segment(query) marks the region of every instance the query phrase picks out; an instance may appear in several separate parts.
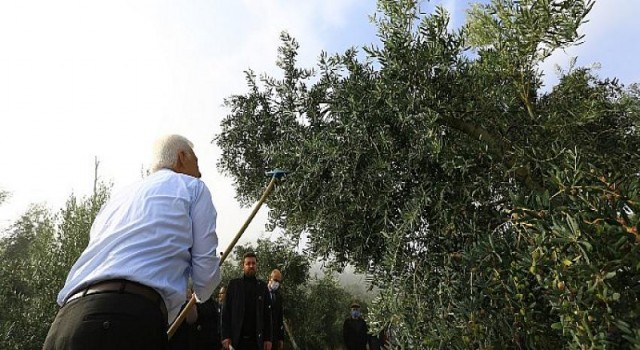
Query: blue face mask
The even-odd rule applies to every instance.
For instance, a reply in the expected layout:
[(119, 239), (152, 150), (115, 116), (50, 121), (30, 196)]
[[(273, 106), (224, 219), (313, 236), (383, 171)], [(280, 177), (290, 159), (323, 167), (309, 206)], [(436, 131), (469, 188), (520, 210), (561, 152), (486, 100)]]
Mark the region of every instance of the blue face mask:
[(359, 318), (361, 315), (360, 311), (358, 310), (351, 310), (351, 314), (352, 318)]

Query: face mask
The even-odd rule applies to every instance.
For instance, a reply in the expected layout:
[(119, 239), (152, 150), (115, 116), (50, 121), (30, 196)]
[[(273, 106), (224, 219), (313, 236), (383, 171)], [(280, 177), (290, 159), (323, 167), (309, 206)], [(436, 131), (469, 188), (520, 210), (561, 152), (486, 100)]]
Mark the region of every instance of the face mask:
[(359, 318), (360, 316), (361, 315), (359, 310), (352, 310), (351, 312), (352, 318)]
[(274, 291), (278, 289), (279, 287), (279, 283), (275, 281), (271, 281), (270, 284), (270, 289)]

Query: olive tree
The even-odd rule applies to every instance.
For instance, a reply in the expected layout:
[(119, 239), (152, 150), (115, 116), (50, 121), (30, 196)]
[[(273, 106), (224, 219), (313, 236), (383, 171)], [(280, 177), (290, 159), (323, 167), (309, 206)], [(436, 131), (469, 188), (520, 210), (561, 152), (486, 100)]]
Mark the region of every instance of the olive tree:
[(0, 349), (40, 349), (58, 309), (56, 302), (58, 292), (62, 289), (68, 273), (72, 265), (87, 245), (91, 225), (100, 208), (109, 196), (109, 186), (99, 185), (93, 195), (81, 198), (71, 195), (62, 209), (56, 213), (42, 205), (34, 205), (6, 230), (5, 236), (0, 242)]
[(382, 44), (350, 49), (340, 54), (321, 53), (316, 68), (299, 68), (296, 61), (299, 44), (284, 32), (277, 62), (283, 73), (278, 78), (247, 72), (248, 92), (226, 99), (229, 112), (215, 141), (224, 153), (218, 167), (234, 178), (239, 199), (249, 204), (260, 195), (263, 169), (282, 167), (292, 172), (269, 200), (270, 223), (295, 239), (306, 234), (310, 253), (341, 265), (349, 263), (368, 273), (383, 294), (371, 308), (370, 321), (379, 327), (391, 326), (395, 346), (414, 348), (509, 348), (596, 347), (639, 344), (638, 277), (637, 221), (640, 102), (637, 86), (624, 87), (614, 78), (601, 78), (589, 68), (570, 66), (556, 85), (542, 90), (543, 76), (538, 66), (554, 52), (585, 40), (578, 32), (594, 3), (586, 0), (496, 0), (469, 8), (467, 24), (451, 29), (448, 14), (441, 8), (425, 15), (415, 0), (380, 0), (374, 21)]

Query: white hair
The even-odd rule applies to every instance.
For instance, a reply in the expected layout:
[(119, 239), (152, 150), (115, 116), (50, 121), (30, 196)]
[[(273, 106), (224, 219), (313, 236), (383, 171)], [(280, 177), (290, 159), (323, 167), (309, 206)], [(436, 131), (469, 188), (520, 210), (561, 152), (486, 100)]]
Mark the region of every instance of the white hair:
[(151, 173), (165, 168), (172, 169), (178, 159), (179, 152), (184, 151), (192, 151), (193, 143), (183, 136), (173, 134), (175, 135), (165, 135), (156, 140), (154, 144), (151, 167)]

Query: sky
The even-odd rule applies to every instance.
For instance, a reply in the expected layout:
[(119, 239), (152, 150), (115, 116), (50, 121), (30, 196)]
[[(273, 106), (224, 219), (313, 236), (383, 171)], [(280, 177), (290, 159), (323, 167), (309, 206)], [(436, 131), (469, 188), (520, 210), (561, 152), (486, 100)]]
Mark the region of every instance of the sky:
[[(376, 42), (375, 29), (368, 19), (376, 9), (374, 0), (174, 0), (120, 0), (98, 1), (70, 0), (0, 1), (0, 149), (3, 166), (0, 175), (0, 190), (9, 191), (11, 196), (0, 207), (0, 228), (5, 228), (36, 202), (55, 210), (61, 209), (71, 193), (84, 197), (92, 192), (95, 158), (99, 160), (99, 179), (114, 184), (114, 190), (141, 178), (142, 169), (147, 168), (151, 145), (158, 136), (169, 133), (182, 134), (194, 142), (204, 180), (211, 190), (218, 213), (218, 232), (221, 250), (229, 244), (252, 209), (241, 208), (236, 201), (232, 179), (219, 172), (216, 166), (220, 151), (211, 141), (220, 130), (220, 122), (230, 112), (223, 107), (225, 97), (247, 91), (243, 72), (250, 68), (259, 74), (279, 75), (275, 65), (280, 32), (286, 30), (300, 42), (300, 66), (313, 67), (321, 50), (336, 54), (352, 46), (361, 46)], [(601, 64), (601, 76), (618, 77), (624, 83), (640, 82), (640, 71), (634, 63), (640, 55), (638, 16), (640, 12), (640, 0), (599, 0), (581, 31), (586, 35), (584, 45), (554, 54), (543, 66), (550, 84), (554, 81), (554, 65), (565, 66), (571, 57), (578, 56), (578, 65)], [(425, 11), (440, 3), (452, 13), (452, 26), (460, 25), (465, 19), (466, 0), (425, 2)], [(248, 228), (240, 244), (271, 235), (263, 230), (268, 209), (264, 206)]]

